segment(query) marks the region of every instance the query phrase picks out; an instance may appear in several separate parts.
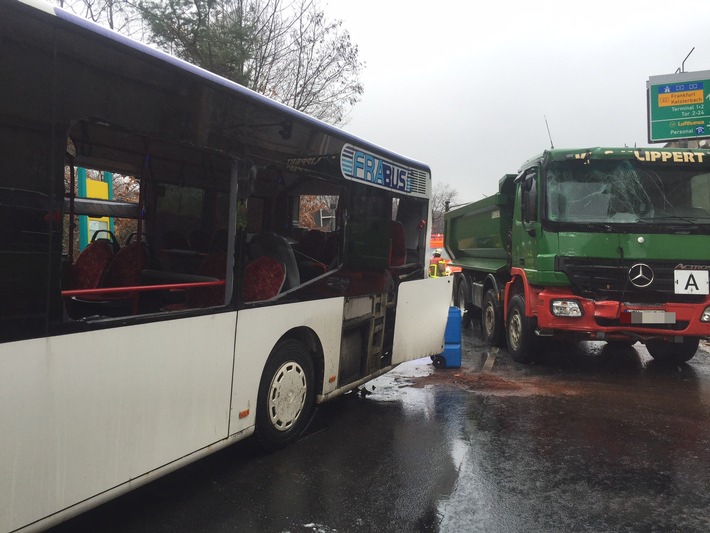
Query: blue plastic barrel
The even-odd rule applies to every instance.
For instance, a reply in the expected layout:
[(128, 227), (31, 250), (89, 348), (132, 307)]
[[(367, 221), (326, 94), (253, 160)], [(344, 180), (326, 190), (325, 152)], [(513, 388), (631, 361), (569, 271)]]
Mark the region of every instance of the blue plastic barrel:
[(461, 365), (461, 312), (459, 307), (450, 307), (445, 331), (444, 344), (444, 350), (441, 354), (432, 357), (434, 364), (437, 368), (459, 368)]

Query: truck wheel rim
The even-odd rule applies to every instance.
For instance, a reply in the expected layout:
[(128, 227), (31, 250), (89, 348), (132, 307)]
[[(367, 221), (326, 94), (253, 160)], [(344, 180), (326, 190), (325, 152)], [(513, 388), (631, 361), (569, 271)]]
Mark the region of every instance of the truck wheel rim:
[(512, 313), (510, 317), (509, 336), (509, 341), (511, 348), (516, 349), (520, 346), (520, 340), (522, 328), (521, 316), (517, 313)]
[(287, 431), (294, 425), (301, 413), (305, 404), (308, 386), (305, 373), (302, 367), (296, 363), (291, 361), (283, 364), (274, 375), (269, 390), (268, 408), (270, 420), (274, 428), (280, 431)]
[(487, 305), (485, 309), (484, 318), (484, 326), (487, 334), (491, 334), (495, 327), (495, 311), (491, 305)]

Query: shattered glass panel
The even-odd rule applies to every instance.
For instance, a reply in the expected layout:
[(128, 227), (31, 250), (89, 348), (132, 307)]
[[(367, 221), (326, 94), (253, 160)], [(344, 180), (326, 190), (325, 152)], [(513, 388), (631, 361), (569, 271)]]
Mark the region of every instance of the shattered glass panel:
[(707, 168), (697, 169), (698, 165), (664, 165), (634, 161), (587, 160), (583, 162), (557, 162), (550, 165), (547, 171), (546, 204), (548, 220), (555, 222), (576, 223), (607, 223), (686, 224), (690, 225), (710, 223), (710, 175)]

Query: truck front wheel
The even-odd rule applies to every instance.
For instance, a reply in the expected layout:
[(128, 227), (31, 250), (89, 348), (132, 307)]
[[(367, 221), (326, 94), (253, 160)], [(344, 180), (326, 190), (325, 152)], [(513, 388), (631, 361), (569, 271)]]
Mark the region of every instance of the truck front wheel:
[(457, 283), (454, 301), (454, 305), (460, 309), (462, 319), (461, 323), (462, 327), (467, 329), (471, 327), (471, 306), (467, 303), (466, 298), (468, 287), (465, 279), (459, 278)]
[(503, 328), (502, 313), (498, 301), (497, 295), (494, 290), (490, 289), (485, 293), (483, 300), (481, 321), (483, 338), (490, 346), (501, 346), (503, 339)]
[(657, 361), (664, 364), (681, 364), (686, 362), (693, 358), (697, 351), (699, 344), (699, 338), (695, 337), (685, 337), (682, 343), (674, 343), (662, 341), (647, 341), (646, 347), (650, 355)]
[(521, 363), (528, 363), (534, 358), (537, 346), (537, 339), (535, 336), (535, 326), (534, 321), (526, 316), (525, 311), (525, 297), (517, 293), (510, 301), (508, 308), (508, 312), (506, 324), (506, 329), (508, 345), (508, 349), (514, 361)]

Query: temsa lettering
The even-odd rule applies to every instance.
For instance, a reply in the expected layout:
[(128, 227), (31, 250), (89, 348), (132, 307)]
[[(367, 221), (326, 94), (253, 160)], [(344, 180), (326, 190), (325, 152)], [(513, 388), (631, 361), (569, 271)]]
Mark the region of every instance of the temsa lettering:
[(703, 163), (705, 154), (704, 153), (682, 152), (656, 151), (640, 151), (638, 150), (633, 152), (638, 161), (653, 162), (659, 161), (662, 162), (685, 163)]

